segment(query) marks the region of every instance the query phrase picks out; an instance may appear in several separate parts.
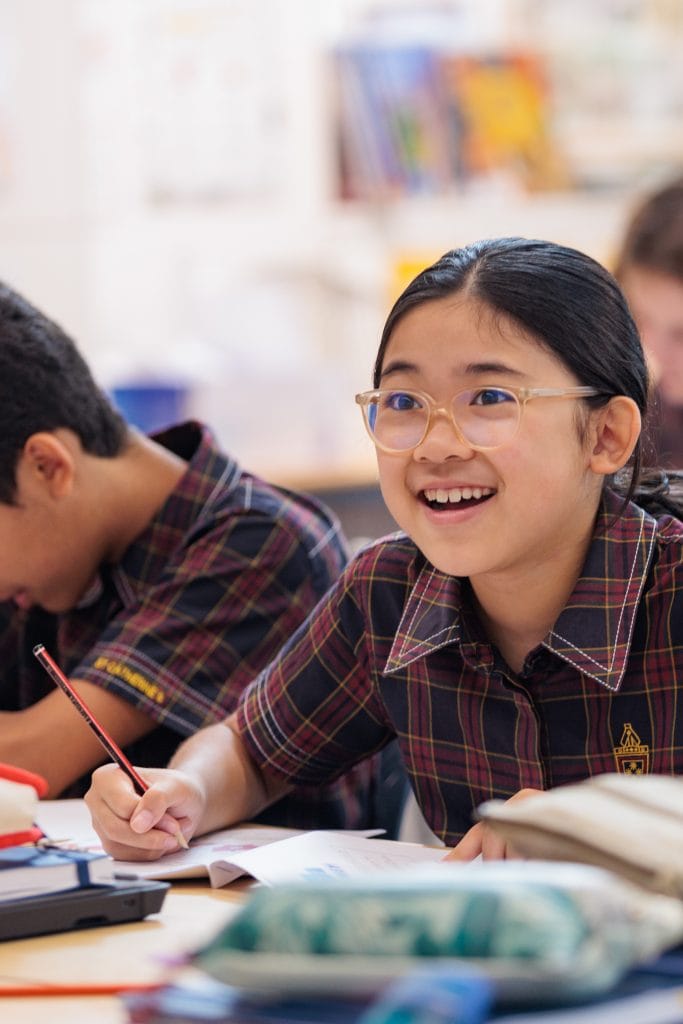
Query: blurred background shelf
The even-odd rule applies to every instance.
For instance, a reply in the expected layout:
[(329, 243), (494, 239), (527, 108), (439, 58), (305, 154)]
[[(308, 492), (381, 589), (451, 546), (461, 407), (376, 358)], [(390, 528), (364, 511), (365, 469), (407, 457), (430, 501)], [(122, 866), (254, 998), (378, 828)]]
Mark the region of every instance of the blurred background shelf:
[[(0, 275), (61, 322), (77, 339), (106, 388), (143, 381), (187, 386), (187, 412), (211, 423), (222, 442), (247, 466), (285, 484), (296, 485), (375, 502), (374, 457), (352, 394), (368, 387), (382, 323), (393, 297), (412, 274), (447, 249), (482, 236), (513, 234), (546, 237), (579, 247), (609, 264), (627, 215), (638, 196), (683, 168), (683, 0), (439, 0), (145, 0), (5, 0), (0, 7)], [(450, 68), (449, 87), (425, 103), (420, 69)], [(482, 139), (496, 142), (498, 157), (481, 166)], [(469, 71), (468, 93), (454, 86), (455, 67)], [(362, 74), (340, 72), (343, 54), (347, 67), (362, 63)]]

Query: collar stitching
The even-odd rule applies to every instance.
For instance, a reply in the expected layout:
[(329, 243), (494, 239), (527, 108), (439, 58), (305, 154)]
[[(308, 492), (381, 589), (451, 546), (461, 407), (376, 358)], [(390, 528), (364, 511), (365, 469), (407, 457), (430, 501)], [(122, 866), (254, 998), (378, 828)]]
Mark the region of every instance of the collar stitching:
[[(619, 646), (619, 641), (615, 642), (610, 663), (604, 666), (589, 654), (555, 631), (551, 631), (550, 636), (555, 637), (590, 661), (599, 668), (606, 672), (611, 673)], [(629, 578), (625, 591), (615, 635), (618, 637), (625, 611), (628, 594), (634, 575), (638, 549), (642, 540), (644, 523), (644, 516), (641, 520), (640, 530)], [(653, 532), (649, 542), (645, 560), (646, 568), (654, 545), (655, 536)], [(641, 575), (640, 585), (636, 597), (635, 604), (638, 604), (645, 580), (645, 571)], [(635, 616), (633, 616), (628, 636), (623, 643), (628, 647), (635, 624)], [(616, 689), (588, 671), (583, 673), (611, 688)], [(565, 655), (565, 659), (571, 664), (578, 668), (580, 667), (570, 658)], [(557, 653), (550, 645), (545, 646)]]
[[(601, 685), (614, 692), (618, 689), (619, 681), (611, 684), (608, 679), (604, 679), (592, 672), (586, 670), (585, 667), (581, 667), (576, 661), (566, 655), (562, 655), (565, 661), (575, 668), (582, 674), (594, 680)], [(579, 648), (575, 648), (580, 653), (584, 653)], [(598, 662), (594, 662), (600, 669), (601, 667)], [(552, 651), (557, 654), (552, 648), (547, 648)]]
[(405, 641), (395, 658), (387, 660), (386, 666), (387, 670), (392, 663), (394, 667), (402, 667), (412, 663), (423, 655), (422, 647), (432, 641), (444, 634), (449, 632), (454, 624), (450, 624), (429, 636), (422, 639), (416, 644), (407, 650)]
[[(415, 609), (411, 618), (410, 623), (406, 625), (405, 633), (405, 637), (400, 650), (398, 653), (399, 657), (407, 653), (408, 638), (410, 637), (418, 612), (420, 608), (421, 602), (417, 602)], [(423, 594), (434, 575), (436, 570), (433, 566), (430, 571), (427, 583), (423, 589)], [(399, 623), (399, 631), (400, 631), (403, 623)]]

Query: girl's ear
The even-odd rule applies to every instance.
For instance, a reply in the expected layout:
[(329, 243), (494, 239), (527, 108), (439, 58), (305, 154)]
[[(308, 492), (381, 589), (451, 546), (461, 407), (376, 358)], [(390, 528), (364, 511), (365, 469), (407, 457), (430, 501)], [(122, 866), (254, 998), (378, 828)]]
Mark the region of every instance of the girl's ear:
[(626, 396), (620, 395), (612, 397), (607, 405), (596, 411), (591, 418), (591, 440), (590, 467), (596, 474), (611, 475), (626, 465), (634, 449), (641, 431), (641, 418), (639, 409), (634, 400)]

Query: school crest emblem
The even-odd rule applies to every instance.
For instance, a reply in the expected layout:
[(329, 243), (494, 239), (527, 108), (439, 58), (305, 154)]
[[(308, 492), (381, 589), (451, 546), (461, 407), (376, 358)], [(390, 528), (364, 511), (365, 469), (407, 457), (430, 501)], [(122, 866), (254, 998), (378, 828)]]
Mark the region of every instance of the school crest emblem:
[(630, 723), (625, 723), (619, 746), (614, 748), (614, 753), (617, 771), (624, 774), (643, 775), (648, 773), (649, 765), (649, 746), (641, 743), (640, 738)]

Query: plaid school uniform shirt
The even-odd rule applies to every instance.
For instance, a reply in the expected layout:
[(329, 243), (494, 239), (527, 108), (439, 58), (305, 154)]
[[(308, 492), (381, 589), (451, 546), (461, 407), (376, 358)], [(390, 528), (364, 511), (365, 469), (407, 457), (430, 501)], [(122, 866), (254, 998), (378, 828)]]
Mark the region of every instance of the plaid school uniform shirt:
[[(218, 450), (207, 428), (188, 422), (157, 435), (154, 439), (187, 461), (187, 469), (176, 488), (142, 534), (130, 545), (119, 563), (103, 568), (76, 610), (57, 616), (36, 608), (25, 614), (8, 604), (0, 607), (1, 708), (11, 710), (29, 706), (50, 691), (53, 684), (31, 653), (34, 643), (42, 642), (70, 677), (89, 681), (142, 709), (159, 727), (125, 749), (131, 761), (141, 766), (165, 765), (178, 744), (201, 727), (224, 719), (235, 707), (242, 692), (285, 643), (347, 563), (345, 544), (336, 518), (315, 499), (276, 488), (241, 469), (238, 463)], [(309, 827), (312, 823), (357, 826), (370, 776), (366, 766), (328, 790), (303, 791), (271, 816), (279, 823)], [(88, 777), (63, 795), (82, 795), (89, 783)]]
[(262, 770), (307, 783), (328, 779), (396, 736), (419, 804), (431, 829), (451, 846), (472, 826), (475, 807), (490, 798), (508, 798), (524, 787), (544, 789), (605, 772), (677, 774), (683, 772), (683, 716), (678, 710), (679, 689), (683, 686), (683, 523), (669, 517), (656, 520), (634, 504), (614, 523), (621, 499), (606, 491), (583, 570), (565, 609), (542, 644), (530, 652), (521, 673), (513, 673), (485, 636), (474, 612), (468, 580), (444, 575), (428, 563), (405, 534), (399, 534), (370, 545), (355, 558), (325, 600), (271, 666), (247, 689), (238, 711), (238, 728), (250, 754)]

